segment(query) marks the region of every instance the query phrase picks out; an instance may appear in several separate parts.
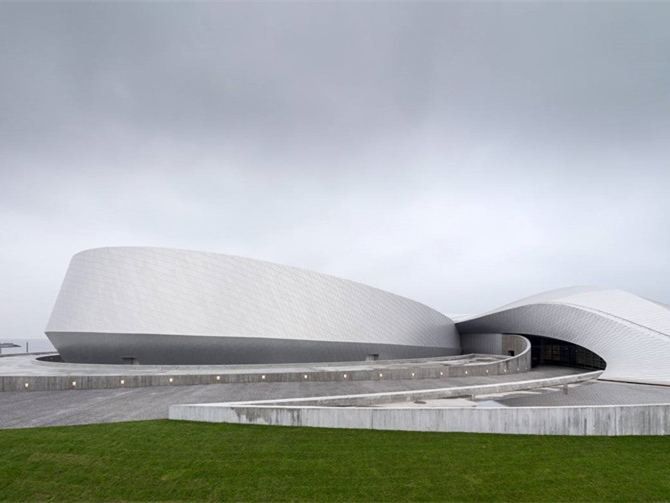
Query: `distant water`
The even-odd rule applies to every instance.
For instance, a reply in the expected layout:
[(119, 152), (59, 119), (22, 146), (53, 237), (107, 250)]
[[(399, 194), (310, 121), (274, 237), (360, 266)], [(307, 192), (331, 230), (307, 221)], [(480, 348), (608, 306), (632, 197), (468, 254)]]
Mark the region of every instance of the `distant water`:
[(33, 339), (10, 338), (6, 337), (0, 337), (0, 343), (11, 343), (18, 344), (20, 347), (12, 348), (2, 348), (1, 351), (3, 355), (12, 354), (22, 354), (26, 353), (26, 344), (28, 344), (28, 349), (30, 353), (43, 352), (55, 352), (56, 350), (49, 340), (45, 338)]

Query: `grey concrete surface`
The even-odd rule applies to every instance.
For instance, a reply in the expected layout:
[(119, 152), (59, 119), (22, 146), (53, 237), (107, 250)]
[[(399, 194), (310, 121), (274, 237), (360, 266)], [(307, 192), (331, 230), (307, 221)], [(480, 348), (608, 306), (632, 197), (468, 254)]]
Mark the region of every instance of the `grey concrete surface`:
[(237, 405), (249, 405), (314, 406), (340, 407), (359, 406), (375, 406), (383, 404), (395, 404), (403, 407), (407, 402), (464, 397), (474, 400), (480, 394), (503, 393), (540, 388), (572, 385), (595, 379), (600, 375), (602, 371), (580, 373), (568, 373), (552, 377), (544, 375), (537, 379), (525, 380), (516, 380), (509, 382), (492, 382), (484, 384), (476, 384), (472, 382), (467, 382), (459, 386), (440, 387), (435, 389), (427, 389), (381, 392), (347, 395), (330, 395), (317, 397), (278, 399), (258, 401), (231, 402), (222, 404), (199, 404), (203, 407)]
[[(464, 386), (444, 389), (402, 391), (326, 397), (238, 402), (177, 405), (170, 406), (169, 419), (223, 423), (419, 431), (462, 432), (550, 435), (670, 435), (670, 387), (590, 381), (601, 375), (601, 371), (549, 377), (550, 371), (561, 367), (546, 367), (532, 382), (522, 380), (475, 385), (472, 381)], [(469, 397), (460, 404), (449, 403), (457, 397)], [(485, 402), (474, 402), (477, 393), (485, 396)]]
[[(446, 379), (398, 380), (393, 381), (299, 382), (202, 385), (198, 386), (40, 392), (10, 392), (0, 393), (0, 428), (17, 428), (143, 420), (167, 418), (169, 406), (176, 404), (224, 402), (250, 400), (260, 400), (412, 390), (504, 382), (518, 381), (519, 375), (496, 375), (475, 377), (458, 377)], [(524, 374), (524, 379), (536, 377), (564, 375), (581, 371), (557, 367), (545, 367)]]
[[(106, 389), (166, 386), (170, 387), (230, 383), (328, 381), (368, 381), (447, 378), (451, 377), (501, 375), (527, 372), (530, 367), (530, 352), (526, 351), (513, 357), (475, 354), (448, 357), (368, 362), (322, 363), (278, 365), (190, 366), (99, 365), (93, 364), (75, 364), (44, 361), (26, 356), (0, 359), (0, 392), (20, 391), (25, 392), (68, 390)], [(506, 335), (509, 343), (529, 348), (528, 340), (520, 336)]]
[(428, 408), (398, 407), (394, 408), (366, 407), (255, 406), (245, 405), (230, 407), (181, 406), (171, 408), (171, 419), (183, 419), (200, 421), (283, 426), (418, 431), (549, 435), (591, 435), (595, 436), (642, 435), (670, 435), (670, 404), (648, 404), (644, 405), (614, 405), (574, 407), (537, 407), (495, 408), (461, 407)]
[(491, 395), (484, 397), (479, 397), (491, 402), (486, 406), (519, 407), (549, 407), (572, 406), (652, 404), (670, 403), (670, 387), (664, 386), (618, 383), (599, 380), (584, 383), (578, 386), (570, 386), (566, 395), (560, 388), (532, 390), (519, 393), (506, 394), (501, 396)]
[(397, 369), (406, 368), (411, 365), (472, 365), (489, 363), (506, 359), (506, 356), (482, 354), (469, 354), (445, 357), (396, 360), (390, 360), (296, 364), (248, 365), (122, 365), (100, 364), (84, 364), (44, 361), (38, 360), (37, 356), (43, 357), (47, 355), (57, 356), (57, 353), (41, 353), (37, 355), (31, 354), (7, 355), (0, 357), (0, 376), (15, 376), (19, 375), (36, 376), (64, 376), (81, 375), (85, 376), (158, 375), (203, 374), (210, 375), (214, 373), (227, 374), (246, 374), (306, 372), (360, 370)]

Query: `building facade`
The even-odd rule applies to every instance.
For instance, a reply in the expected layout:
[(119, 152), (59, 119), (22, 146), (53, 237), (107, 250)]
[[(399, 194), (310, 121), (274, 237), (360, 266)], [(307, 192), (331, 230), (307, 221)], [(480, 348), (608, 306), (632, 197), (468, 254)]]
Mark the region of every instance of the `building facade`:
[(574, 287), (547, 292), (526, 298), (487, 313), (458, 322), (457, 327), (462, 336), (491, 332), (515, 333), (527, 336), (537, 349), (533, 358), (540, 363), (552, 363), (582, 366), (586, 368), (604, 368), (602, 379), (633, 382), (670, 384), (670, 307), (645, 299), (624, 291), (591, 287)]
[(45, 332), (65, 361), (80, 363), (206, 364), (287, 363), (419, 358), (460, 354), (460, 340), (453, 321), (446, 316), (417, 302), (368, 286), (322, 274), (252, 259), (211, 253), (169, 249), (128, 247), (92, 249), (73, 256)]
[(569, 288), (538, 294), (477, 316), (454, 320), (418, 302), (354, 282), (314, 272), (241, 257), (201, 252), (156, 248), (122, 247), (87, 250), (73, 256), (45, 332), (66, 362), (121, 364), (234, 364), (357, 361), (369, 359), (399, 359), (450, 356), (464, 352), (500, 353), (503, 334), (521, 334), (530, 340), (534, 364), (556, 364), (603, 370), (602, 379), (670, 385), (670, 307), (622, 291), (592, 287)]

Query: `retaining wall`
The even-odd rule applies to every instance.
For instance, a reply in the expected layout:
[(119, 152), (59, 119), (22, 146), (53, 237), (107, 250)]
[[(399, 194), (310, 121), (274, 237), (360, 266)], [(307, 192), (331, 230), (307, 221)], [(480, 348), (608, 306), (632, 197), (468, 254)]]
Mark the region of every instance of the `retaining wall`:
[(338, 428), (447, 432), (468, 432), (509, 434), (618, 436), (623, 435), (670, 435), (670, 404), (656, 405), (632, 405), (610, 406), (492, 408), (363, 408), (247, 406), (220, 408), (203, 408), (199, 410), (171, 409), (170, 418), (229, 423)]
[(337, 396), (327, 396), (243, 402), (236, 402), (228, 404), (213, 404), (230, 406), (253, 405), (266, 406), (270, 405), (287, 406), (315, 406), (338, 407), (377, 405), (412, 401), (463, 397), (471, 399), (479, 395), (495, 394), (574, 384), (596, 379), (601, 375), (602, 371), (592, 371), (579, 374), (573, 374), (556, 377), (492, 384), (472, 385), (436, 389), (401, 391)]
[[(597, 378), (601, 371), (555, 378), (503, 384), (474, 386), (458, 388), (337, 397), (329, 397), (215, 404), (175, 405), (170, 407), (169, 418), (176, 420), (291, 426), (418, 431), (553, 435), (592, 435), (597, 436), (642, 435), (670, 435), (670, 404), (540, 407), (512, 407), (480, 408), (476, 407), (410, 408), (399, 405), (394, 408), (376, 408), (368, 405), (410, 400), (496, 393), (516, 390), (569, 384)], [(367, 406), (355, 406), (367, 402)]]
[[(485, 363), (471, 362), (466, 358), (487, 357), (492, 355), (470, 355), (433, 359), (397, 361), (360, 362), (355, 362), (350, 369), (333, 369), (334, 366), (347, 364), (326, 364), (320, 370), (315, 363), (303, 370), (296, 370), (293, 364), (293, 371), (274, 368), (244, 372), (226, 372), (225, 367), (211, 373), (193, 372), (203, 366), (190, 366), (191, 372), (178, 373), (179, 367), (155, 366), (152, 370), (145, 367), (138, 370), (135, 366), (73, 365), (71, 375), (34, 375), (0, 376), (0, 391), (41, 391), (130, 388), (161, 386), (178, 386), (235, 383), (319, 381), (362, 381), (428, 379), (456, 377), (512, 374), (530, 371), (530, 344), (524, 336), (512, 335), (509, 342), (523, 348), (527, 344), (527, 351), (515, 356)], [(45, 361), (39, 361), (40, 366), (62, 369), (67, 369), (69, 364)], [(85, 374), (87, 370), (99, 372), (107, 367), (110, 373), (106, 375)], [(367, 365), (366, 369), (358, 369), (356, 364)], [(460, 358), (464, 362), (454, 362)]]

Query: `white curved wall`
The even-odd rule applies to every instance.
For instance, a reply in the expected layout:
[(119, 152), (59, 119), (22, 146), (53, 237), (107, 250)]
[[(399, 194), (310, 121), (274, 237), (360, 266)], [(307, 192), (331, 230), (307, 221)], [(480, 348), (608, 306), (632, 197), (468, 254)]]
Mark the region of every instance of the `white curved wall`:
[(381, 359), (460, 354), (460, 343), (454, 324), (449, 318), (417, 302), (361, 284), (317, 273), (256, 260), (218, 254), (169, 249), (128, 247), (87, 250), (73, 257), (45, 332), (66, 361), (118, 363), (123, 356), (135, 356), (142, 363), (255, 363), (354, 360), (364, 359), (367, 354), (379, 354)]
[(619, 290), (609, 290), (590, 287), (578, 287), (547, 292), (524, 299), (482, 315), (462, 321), (457, 324), (458, 330), (463, 334), (498, 332), (545, 336), (577, 344), (596, 353), (606, 361), (607, 367), (601, 377), (605, 379), (638, 382), (670, 384), (670, 311), (659, 304)]

